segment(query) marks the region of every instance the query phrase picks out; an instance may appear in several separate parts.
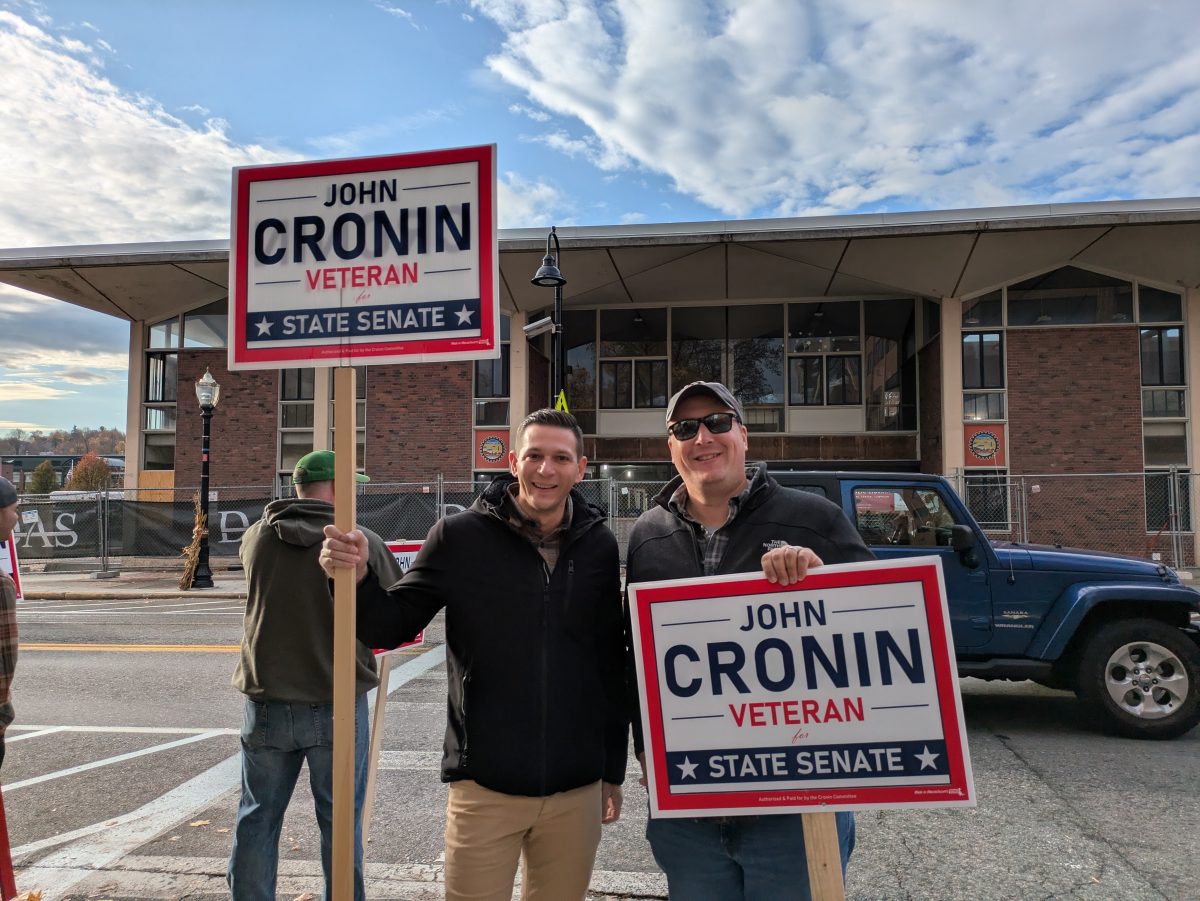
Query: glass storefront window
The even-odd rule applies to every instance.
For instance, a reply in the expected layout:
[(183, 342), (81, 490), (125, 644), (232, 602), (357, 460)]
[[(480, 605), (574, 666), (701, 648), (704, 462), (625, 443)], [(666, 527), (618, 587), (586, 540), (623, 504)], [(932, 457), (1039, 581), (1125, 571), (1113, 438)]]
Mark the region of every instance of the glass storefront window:
[(1133, 317), (1133, 283), (1074, 267), (1068, 266), (1028, 279), (1008, 287), (1008, 326), (1042, 326), (1131, 322)]
[(150, 326), (148, 348), (178, 348), (180, 343), (179, 321), (178, 317), (173, 317)]
[(665, 357), (667, 353), (667, 312), (665, 308), (640, 309), (606, 309), (600, 311), (600, 354), (601, 358), (618, 357)]
[(564, 337), (566, 354), (566, 388), (569, 407), (586, 434), (594, 434), (596, 430), (596, 412), (597, 375), (596, 310), (565, 310), (563, 316)]
[(673, 308), (671, 318), (671, 393), (675, 392), (687, 384), (697, 380), (722, 381), (726, 332), (725, 327), (726, 307), (711, 307)]
[(914, 302), (911, 298), (864, 301), (864, 328), (865, 334), (863, 383), (866, 403), (866, 428), (870, 431), (916, 430), (916, 354)]
[(973, 300), (964, 301), (962, 312), (962, 325), (968, 328), (989, 327), (997, 327), (1002, 325), (1002, 292), (998, 290)]
[(185, 347), (215, 348), (227, 348), (228, 301), (223, 299), (185, 314), (183, 336)]
[(1182, 299), (1179, 294), (1158, 289), (1143, 285), (1139, 285), (1138, 290), (1140, 321), (1145, 322), (1175, 322), (1182, 321)]
[(792, 303), (788, 305), (788, 351), (792, 353), (809, 353), (859, 350), (861, 346), (860, 329), (860, 305), (858, 301), (838, 302), (822, 302)]

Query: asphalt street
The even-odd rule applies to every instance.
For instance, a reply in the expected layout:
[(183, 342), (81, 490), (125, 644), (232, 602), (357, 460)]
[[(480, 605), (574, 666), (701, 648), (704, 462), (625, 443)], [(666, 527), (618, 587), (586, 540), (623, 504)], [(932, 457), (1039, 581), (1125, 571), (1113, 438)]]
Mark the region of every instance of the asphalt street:
[[(229, 685), (241, 628), (237, 578), (218, 580), (218, 592), (175, 597), (159, 582), (123, 578), (112, 583), (82, 582), (64, 593), (81, 595), (24, 602), (20, 614), (22, 650), (15, 690), (17, 713), (3, 770), (4, 799), (20, 889), (41, 889), (46, 901), (65, 899), (206, 899), (227, 897), (223, 877), (237, 801), (237, 739), (242, 697)], [(983, 683), (969, 678), (961, 682), (979, 806), (965, 811), (872, 811), (858, 816), (858, 845), (848, 876), (847, 897), (854, 899), (1200, 898), (1200, 731), (1171, 742), (1139, 742), (1102, 735), (1081, 720), (1071, 696), (1025, 683)], [(445, 707), (443, 632), (440, 617), (427, 632), (428, 644), (397, 657), (389, 696), (376, 804), (367, 853), (368, 897), (418, 901), (441, 898), (441, 838), (445, 790), (438, 777)], [(622, 821), (606, 829), (592, 885), (596, 897), (664, 898), (666, 886), (644, 842), (644, 792), (630, 780)], [(320, 891), (317, 832), (303, 778), (283, 829), (279, 899)], [(37, 595), (39, 578), (26, 576), (26, 591)]]

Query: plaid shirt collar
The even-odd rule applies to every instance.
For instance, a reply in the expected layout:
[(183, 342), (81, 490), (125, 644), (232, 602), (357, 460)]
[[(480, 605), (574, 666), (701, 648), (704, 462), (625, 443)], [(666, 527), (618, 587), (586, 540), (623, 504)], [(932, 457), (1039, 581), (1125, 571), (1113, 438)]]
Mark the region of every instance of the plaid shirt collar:
[(702, 560), (703, 575), (718, 575), (720, 561), (729, 543), (729, 526), (736, 517), (742, 505), (750, 496), (759, 466), (754, 466), (747, 469), (747, 485), (739, 495), (730, 498), (728, 515), (724, 523), (716, 529), (711, 531), (689, 514), (687, 509), (688, 497), (686, 484), (681, 484), (672, 495), (668, 502), (668, 509), (676, 516), (690, 526)]

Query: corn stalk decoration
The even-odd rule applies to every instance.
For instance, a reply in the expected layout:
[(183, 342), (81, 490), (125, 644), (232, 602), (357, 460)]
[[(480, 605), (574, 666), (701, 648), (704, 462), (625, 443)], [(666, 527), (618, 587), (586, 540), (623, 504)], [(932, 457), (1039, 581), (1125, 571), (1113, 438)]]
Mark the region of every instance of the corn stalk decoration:
[(193, 494), (194, 513), (194, 525), (191, 542), (187, 546), (182, 548), (181, 556), (185, 561), (184, 569), (179, 582), (180, 589), (187, 590), (192, 587), (199, 559), (199, 555), (202, 537), (207, 533), (207, 517), (201, 512), (199, 494)]

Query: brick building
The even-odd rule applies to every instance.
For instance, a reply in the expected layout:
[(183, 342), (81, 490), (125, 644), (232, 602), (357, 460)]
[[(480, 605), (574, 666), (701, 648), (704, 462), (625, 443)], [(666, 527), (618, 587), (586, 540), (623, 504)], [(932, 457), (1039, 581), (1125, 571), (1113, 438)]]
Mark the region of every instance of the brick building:
[[(1151, 509), (1168, 484), (1154, 473), (1188, 473), (1198, 436), (1191, 375), (1200, 369), (1200, 342), (1188, 325), (1200, 307), (1200, 198), (790, 219), (561, 228), (567, 399), (584, 427), (592, 473), (658, 481), (671, 474), (662, 411), (675, 388), (698, 377), (726, 380), (745, 403), (753, 457), (786, 467), (912, 470), (973, 475), (982, 490), (976, 512), (1001, 532), (1012, 515), (1007, 498), (986, 491), (1011, 476), (1089, 473), (1151, 474), (1130, 490), (1126, 528), (1153, 532)], [(207, 366), (223, 387), (213, 429), (213, 484), (283, 487), (294, 460), (313, 447), (332, 446), (331, 377), (328, 369), (229, 372), (226, 368), (228, 242), (211, 241), (0, 251), (0, 280), (131, 321), (126, 487), (192, 487), (198, 483), (199, 418), (192, 387)], [(359, 369), (359, 456), (376, 481), (469, 480), (503, 467), (509, 424), (549, 401), (549, 336), (527, 341), (521, 326), (548, 314), (552, 292), (529, 284), (544, 251), (545, 229), (500, 232), (501, 309), (504, 316), (504, 357), (496, 361), (370, 367)]]

